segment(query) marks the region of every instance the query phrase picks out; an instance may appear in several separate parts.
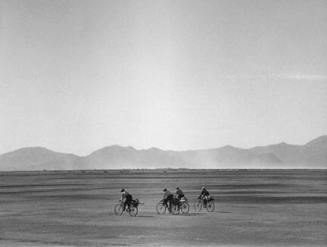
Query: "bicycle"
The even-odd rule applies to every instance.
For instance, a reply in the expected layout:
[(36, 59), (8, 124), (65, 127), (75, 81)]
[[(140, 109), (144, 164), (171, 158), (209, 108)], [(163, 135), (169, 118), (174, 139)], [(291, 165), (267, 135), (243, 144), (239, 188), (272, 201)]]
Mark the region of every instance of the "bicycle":
[(130, 216), (134, 216), (133, 217), (137, 216), (138, 212), (138, 210), (139, 200), (137, 199), (133, 200), (132, 201), (130, 207), (131, 208), (128, 208), (124, 209), (124, 202), (120, 200), (120, 203), (115, 205), (114, 207), (114, 211), (115, 215), (120, 216), (124, 213), (124, 211), (128, 212)]
[[(174, 198), (171, 202), (171, 212), (173, 215), (177, 215), (181, 212), (183, 214), (187, 214), (189, 211), (189, 206), (188, 201), (186, 197), (181, 198), (181, 200)], [(164, 204), (164, 200), (161, 200), (156, 206), (157, 215), (158, 214), (164, 215), (169, 207), (168, 204)]]
[(202, 208), (206, 208), (208, 212), (212, 212), (216, 209), (215, 208), (214, 198), (209, 196), (207, 197), (198, 198), (198, 201), (194, 203), (194, 208), (196, 212), (200, 212)]
[[(156, 206), (156, 210), (157, 214), (162, 215), (164, 215), (169, 208), (168, 203), (166, 204), (165, 205), (164, 200), (160, 200)], [(179, 207), (178, 203), (174, 200), (173, 200), (169, 203), (171, 203), (171, 214), (176, 215), (179, 213)]]
[(168, 204), (165, 204), (163, 199), (162, 201), (161, 199), (161, 202), (160, 200), (156, 206), (156, 210), (157, 214), (165, 215), (163, 214), (165, 214), (167, 209), (169, 210), (169, 208)]
[(180, 200), (176, 198), (178, 207), (178, 213), (181, 212), (182, 214), (186, 214), (189, 213), (189, 208), (188, 199), (186, 197), (182, 197)]

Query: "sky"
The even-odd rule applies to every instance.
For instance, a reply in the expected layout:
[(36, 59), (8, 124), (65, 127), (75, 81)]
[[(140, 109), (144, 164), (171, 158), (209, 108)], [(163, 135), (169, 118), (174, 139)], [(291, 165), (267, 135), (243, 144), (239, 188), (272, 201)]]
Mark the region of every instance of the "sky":
[(28, 146), (42, 146), (57, 151), (86, 155), (99, 148), (115, 144), (143, 149), (153, 147), (172, 150), (201, 149), (231, 145), (244, 148), (281, 142), (303, 144), (321, 135), (327, 134), (327, 1), (289, 0), (174, 0), (117, 0), (113, 1), (85, 0), (0, 0), (0, 154)]

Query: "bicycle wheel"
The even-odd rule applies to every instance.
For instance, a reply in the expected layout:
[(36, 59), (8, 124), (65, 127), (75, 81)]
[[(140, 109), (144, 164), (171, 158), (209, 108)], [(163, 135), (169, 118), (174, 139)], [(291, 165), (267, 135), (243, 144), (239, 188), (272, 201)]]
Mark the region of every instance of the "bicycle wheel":
[(196, 212), (200, 212), (202, 208), (202, 202), (203, 201), (199, 200), (198, 201), (194, 203), (194, 208)]
[(181, 210), (182, 214), (186, 214), (189, 213), (189, 204), (187, 202), (183, 202), (181, 206)]
[(166, 206), (161, 202), (159, 202), (156, 206), (156, 208), (157, 214), (161, 214), (161, 215), (165, 214), (166, 210)]
[(180, 209), (178, 204), (173, 204), (171, 207), (172, 214), (174, 215), (178, 215), (180, 210)]
[(123, 205), (121, 204), (116, 204), (114, 208), (114, 211), (115, 215), (120, 216), (123, 214)]
[(138, 212), (138, 208), (133, 206), (131, 206), (129, 213), (129, 215), (134, 217), (137, 216)]
[(207, 207), (206, 207), (208, 212), (213, 212), (215, 209), (215, 205), (213, 200), (207, 202)]

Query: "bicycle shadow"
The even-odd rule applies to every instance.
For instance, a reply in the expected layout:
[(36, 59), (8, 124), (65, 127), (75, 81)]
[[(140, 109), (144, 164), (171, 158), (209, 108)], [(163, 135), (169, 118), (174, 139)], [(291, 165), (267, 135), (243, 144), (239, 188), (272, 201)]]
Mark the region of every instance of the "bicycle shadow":
[(156, 216), (151, 215), (138, 215), (135, 217), (148, 218), (152, 218)]
[(185, 216), (183, 217), (192, 216), (196, 216), (203, 215), (203, 213), (187, 213), (183, 214), (177, 214), (172, 216)]

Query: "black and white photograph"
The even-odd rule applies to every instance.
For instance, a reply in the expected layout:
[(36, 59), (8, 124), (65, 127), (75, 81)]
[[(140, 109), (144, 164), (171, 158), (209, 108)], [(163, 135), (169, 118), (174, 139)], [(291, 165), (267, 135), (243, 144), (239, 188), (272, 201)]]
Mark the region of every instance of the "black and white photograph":
[(0, 247), (109, 247), (114, 246), (143, 247), (327, 247), (327, 0), (0, 0)]

